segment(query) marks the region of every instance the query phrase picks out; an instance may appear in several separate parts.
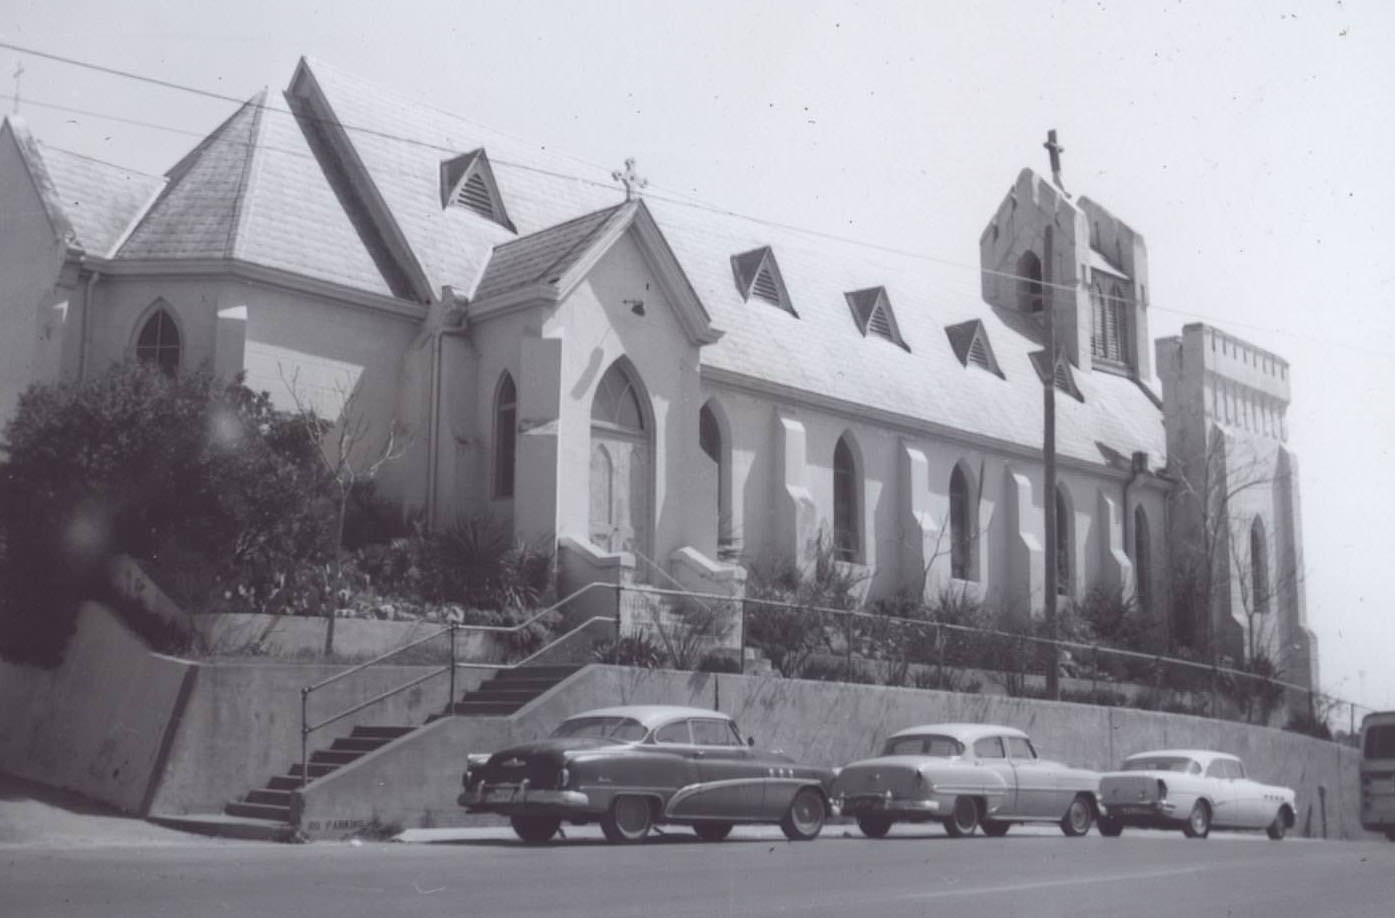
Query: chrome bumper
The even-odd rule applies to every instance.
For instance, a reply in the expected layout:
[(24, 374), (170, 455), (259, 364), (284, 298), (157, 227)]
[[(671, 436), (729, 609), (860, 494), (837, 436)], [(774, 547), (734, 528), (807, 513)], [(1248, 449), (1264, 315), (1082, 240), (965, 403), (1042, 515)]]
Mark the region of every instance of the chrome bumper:
[(473, 810), (509, 810), (517, 808), (544, 807), (566, 809), (583, 809), (589, 806), (590, 802), (586, 794), (569, 790), (548, 790), (532, 789), (525, 784), (484, 786), (462, 792), (457, 801), (460, 806)]
[(926, 798), (897, 798), (886, 795), (854, 795), (834, 798), (831, 802), (843, 815), (855, 816), (862, 813), (884, 813), (890, 815), (902, 814), (911, 815), (939, 815), (948, 811), (937, 800)]

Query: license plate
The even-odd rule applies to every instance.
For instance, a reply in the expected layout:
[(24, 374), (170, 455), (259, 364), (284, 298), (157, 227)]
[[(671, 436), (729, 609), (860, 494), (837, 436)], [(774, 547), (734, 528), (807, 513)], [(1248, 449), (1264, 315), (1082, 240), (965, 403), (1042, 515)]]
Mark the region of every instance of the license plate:
[(512, 787), (488, 788), (484, 796), (484, 802), (488, 803), (507, 802), (511, 802), (516, 796), (517, 788)]

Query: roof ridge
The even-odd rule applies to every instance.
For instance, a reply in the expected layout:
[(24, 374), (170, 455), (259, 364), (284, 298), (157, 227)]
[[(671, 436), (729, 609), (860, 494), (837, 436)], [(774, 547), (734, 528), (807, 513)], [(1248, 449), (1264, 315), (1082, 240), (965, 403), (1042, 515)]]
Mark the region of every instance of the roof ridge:
[(36, 138), (36, 142), (43, 150), (61, 153), (90, 162), (109, 167), (137, 176), (154, 179), (158, 179), (162, 176), (126, 166), (50, 143), (40, 139)]
[(56, 237), (65, 241), (75, 241), (80, 245), (73, 223), (62, 203), (55, 184), (44, 160), (41, 146), (23, 119), (17, 115), (6, 115), (0, 126), (0, 133), (7, 127), (13, 138), (21, 159), (45, 210), (51, 227)]
[(244, 203), (248, 195), (253, 175), (253, 164), (260, 146), (260, 137), (268, 92), (268, 87), (264, 87), (245, 104), (256, 104), (252, 115), (253, 121), (248, 133), (242, 171), (233, 198), (233, 214), (229, 224), (226, 247), (226, 251), (229, 257), (235, 257), (244, 215)]

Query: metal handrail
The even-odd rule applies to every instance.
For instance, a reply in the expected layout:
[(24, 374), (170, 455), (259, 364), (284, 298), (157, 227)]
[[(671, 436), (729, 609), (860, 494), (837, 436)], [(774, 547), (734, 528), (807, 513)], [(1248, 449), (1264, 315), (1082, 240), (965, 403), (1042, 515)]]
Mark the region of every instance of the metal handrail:
[[(457, 666), (502, 669), (513, 669), (528, 662), (557, 643), (553, 642), (518, 663), (510, 664), (468, 664), (456, 660), (456, 634), (461, 631), (493, 633), (516, 633), (569, 603), (583, 594), (594, 589), (617, 589), (617, 585), (594, 582), (582, 587), (523, 621), (511, 626), (496, 626), (452, 623), (425, 636), (307, 686), (301, 688), (301, 785), (308, 783), (309, 758), (308, 749), (309, 737), (315, 731), (416, 686), (443, 673), (449, 673), (448, 706), (454, 702)], [(320, 689), (445, 635), (450, 634), (449, 663), (428, 673), (421, 675), (402, 685), (390, 689), (315, 724), (309, 722), (308, 711), (310, 695)]]

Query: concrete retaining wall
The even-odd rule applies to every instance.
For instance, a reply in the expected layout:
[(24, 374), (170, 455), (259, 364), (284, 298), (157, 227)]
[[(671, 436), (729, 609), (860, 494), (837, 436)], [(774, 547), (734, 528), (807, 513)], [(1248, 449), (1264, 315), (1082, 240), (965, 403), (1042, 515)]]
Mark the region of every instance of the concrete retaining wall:
[[(272, 658), (319, 657), (323, 650), (327, 620), (321, 617), (231, 613), (220, 613), (189, 616), (208, 653), (217, 655), (254, 652)], [(343, 660), (368, 660), (440, 631), (446, 626), (438, 622), (340, 618), (335, 622), (334, 657)], [(458, 659), (476, 662), (500, 662), (508, 658), (508, 642), (493, 633), (462, 630), (456, 634)], [(421, 653), (438, 653), (442, 664), (448, 657), (448, 639), (444, 637), (422, 644)]]
[[(225, 803), (285, 772), (301, 757), (300, 689), (349, 668), (338, 666), (251, 661), (198, 664), (183, 718), (178, 725), (151, 810), (166, 815), (220, 811)], [(309, 749), (326, 748), (336, 736), (347, 735), (354, 725), (419, 725), (446, 706), (449, 691), (445, 673), (312, 734)], [(374, 666), (315, 692), (311, 697), (308, 717), (314, 723), (429, 672), (434, 667)], [(494, 670), (461, 668), (456, 675), (456, 697), (480, 685)]]
[(593, 707), (637, 703), (673, 703), (718, 708), (734, 716), (742, 730), (763, 746), (780, 748), (810, 763), (835, 766), (872, 753), (888, 733), (906, 726), (941, 721), (995, 722), (1026, 729), (1045, 756), (1090, 768), (1111, 769), (1128, 753), (1162, 747), (1209, 747), (1241, 755), (1255, 778), (1297, 789), (1297, 833), (1323, 836), (1324, 810), (1327, 837), (1362, 838), (1358, 817), (1358, 753), (1354, 749), (1274, 729), (1171, 714), (1024, 699), (754, 676), (642, 670), (593, 665), (508, 718), (447, 718), (311, 784), (302, 793), (302, 828), (313, 837), (337, 837), (370, 823), (421, 826), (461, 825), (470, 820), (455, 803), (466, 753), (495, 751), (505, 745), (546, 735), (564, 717)]
[(156, 778), (195, 665), (151, 652), (110, 609), (95, 603), (85, 603), (78, 614), (76, 631), (66, 650), (62, 666), (49, 670), (0, 662), (0, 770), (47, 785), (70, 790), (130, 813), (147, 814)]

